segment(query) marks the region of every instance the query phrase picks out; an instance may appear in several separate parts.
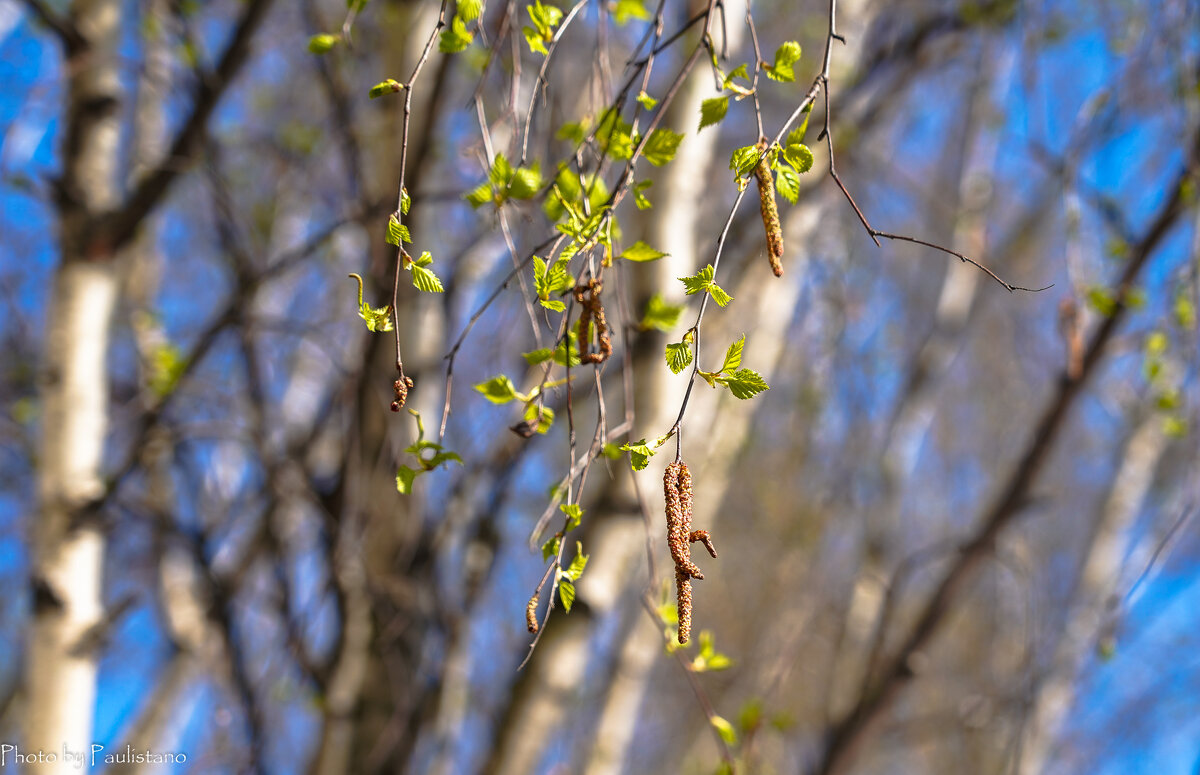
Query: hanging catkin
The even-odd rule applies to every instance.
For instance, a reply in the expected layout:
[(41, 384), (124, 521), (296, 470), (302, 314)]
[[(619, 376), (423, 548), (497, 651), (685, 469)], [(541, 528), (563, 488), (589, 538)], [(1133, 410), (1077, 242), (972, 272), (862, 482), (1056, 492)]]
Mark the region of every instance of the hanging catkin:
[(776, 198), (773, 176), (768, 161), (767, 149), (768, 145), (766, 138), (761, 138), (757, 145), (761, 157), (755, 168), (755, 174), (758, 184), (760, 199), (760, 208), (767, 239), (768, 255), (771, 267), (776, 277), (781, 277), (783, 273), (781, 261), (784, 252), (783, 235)]
[(691, 475), (685, 463), (677, 462), (668, 465), (664, 475), (664, 487), (668, 543), (675, 566), (678, 618), (678, 639), (680, 644), (686, 644), (690, 638), (692, 618), (692, 601), (690, 578), (703, 579), (702, 571), (690, 560), (690, 542), (701, 542), (715, 559), (717, 555), (708, 531), (691, 531), (691, 523), (693, 496)]

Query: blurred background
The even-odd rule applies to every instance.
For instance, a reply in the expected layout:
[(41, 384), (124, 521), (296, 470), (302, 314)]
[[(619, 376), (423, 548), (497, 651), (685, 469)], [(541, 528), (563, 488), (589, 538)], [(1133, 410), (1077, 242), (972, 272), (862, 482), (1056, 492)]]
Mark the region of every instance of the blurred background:
[[(720, 558), (699, 557), (693, 642), (675, 650), (661, 483), (674, 440), (635, 475), (626, 456), (600, 456), (570, 484), (585, 517), (566, 539), (565, 564), (579, 539), (589, 559), (572, 612), (553, 611), (527, 666), (526, 604), (547, 570), (534, 525), (557, 504), (553, 490), (598, 439), (618, 444), (665, 435), (678, 415), (689, 377), (669, 372), (662, 351), (691, 325), (699, 305), (677, 280), (711, 262), (737, 191), (727, 159), (759, 138), (753, 99), (731, 100), (725, 121), (697, 133), (701, 102), (719, 94), (700, 32), (708, 25), (724, 73), (795, 40), (803, 47), (791, 84), (758, 78), (763, 132), (773, 137), (821, 72), (831, 9), (826, 0), (768, 1), (746, 3), (663, 2), (661, 48), (642, 86), (657, 3), (622, 0), (571, 5), (533, 110), (542, 57), (525, 43), (525, 5), (489, 0), (460, 54), (432, 51), (412, 89), (406, 172), (414, 253), (430, 250), (445, 293), (419, 293), (401, 276), (398, 334), (424, 436), (461, 456), (396, 492), (397, 467), (415, 467), (416, 418), (393, 412), (394, 335), (366, 331), (348, 272), (363, 274), (372, 306), (390, 297), (395, 250), (383, 238), (398, 195), (405, 93), (367, 99), (376, 82), (408, 79), (443, 11), (470, 16), (462, 2), (301, 0), (0, 0), (0, 618), (0, 742), (35, 749), (186, 754), (186, 763), (96, 762), (95, 771), (315, 773), (1200, 773), (1200, 539), (1197, 152), (1200, 129), (1200, 5), (1181, 1), (840, 0), (829, 77), (830, 127), (838, 174), (874, 227), (966, 253), (1012, 284), (1051, 289), (1011, 293), (975, 267), (916, 243), (872, 240), (830, 175), (822, 94), (806, 137), (816, 157), (793, 205), (782, 201), (785, 275), (772, 276), (754, 190), (735, 212), (716, 279), (735, 301), (704, 312), (699, 359), (711, 369), (736, 337), (748, 335), (744, 359), (772, 388), (747, 402), (697, 381), (682, 423), (682, 455), (695, 477), (694, 527), (712, 530)], [(619, 246), (642, 240), (670, 256), (608, 269), (604, 296), (616, 354), (548, 394), (554, 427), (523, 439), (521, 403), (493, 404), (471, 386), (504, 373), (525, 393), (544, 379), (521, 355), (554, 342), (561, 316), (536, 306), (530, 254), (555, 233), (539, 198), (476, 209), (465, 201), (499, 152), (552, 173), (579, 145), (562, 128), (618, 101), (623, 116), (686, 133), (672, 164), (635, 168), (651, 209), (621, 203)], [(645, 324), (654, 295), (687, 307), (676, 323)], [(616, 187), (625, 163), (599, 167), (605, 190)], [(336, 36), (323, 55), (308, 50), (314, 34)], [(586, 145), (576, 162), (595, 173), (599, 157)], [(642, 87), (658, 105), (637, 108)]]

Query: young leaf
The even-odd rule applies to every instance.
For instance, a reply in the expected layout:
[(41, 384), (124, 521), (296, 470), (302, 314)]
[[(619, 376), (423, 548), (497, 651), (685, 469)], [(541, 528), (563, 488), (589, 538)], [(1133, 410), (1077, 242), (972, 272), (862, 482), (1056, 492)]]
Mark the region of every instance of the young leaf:
[(467, 193), (464, 197), (471, 205), (475, 210), (480, 207), (493, 201), (493, 190), (490, 183), (484, 182), (471, 191)]
[(543, 186), (543, 180), (539, 170), (539, 166), (536, 162), (529, 167), (521, 167), (515, 171), (508, 187), (508, 195), (513, 198), (524, 200), (534, 198)]
[(795, 78), (793, 66), (801, 57), (801, 48), (798, 42), (788, 41), (781, 45), (775, 55), (774, 63), (766, 67), (767, 75), (774, 80), (784, 82), (792, 82)]
[(483, 4), (482, 0), (457, 0), (457, 13), (465, 22), (469, 22), (473, 21), (479, 17), (482, 11)]
[(397, 471), (396, 480), (397, 491), (401, 494), (410, 494), (412, 491), (412, 486), (416, 476), (424, 472), (419, 469), (413, 469), (402, 464)]
[(647, 110), (652, 110), (657, 103), (656, 99), (648, 95), (645, 91), (640, 91), (635, 100)]
[(352, 273), (348, 276), (358, 282), (358, 291), (357, 295), (359, 315), (365, 322), (369, 331), (376, 332), (386, 332), (392, 330), (391, 309), (390, 305), (380, 308), (373, 308), (363, 300), (363, 281), (360, 275)]
[(581, 542), (576, 541), (576, 554), (568, 568), (563, 575), (573, 581), (578, 581), (583, 573), (589, 558), (588, 555), (583, 554)]
[(511, 379), (504, 375), (499, 375), (485, 382), (476, 384), (473, 388), (490, 401), (497, 404), (504, 404), (516, 398), (516, 391)]
[(636, 183), (632, 188), (636, 206), (640, 210), (650, 209), (653, 205), (643, 192), (652, 185), (653, 181), (647, 180)]
[[(412, 263), (408, 267), (412, 274), (412, 284), (418, 291), (433, 293), (440, 293), (445, 290), (440, 280), (434, 272), (428, 269), (419, 261)], [(429, 253), (427, 252), (422, 254), (422, 258), (428, 257)]]
[(387, 225), (386, 243), (399, 247), (402, 242), (411, 243), (411, 239), (409, 231), (406, 225), (401, 224), (394, 213), (389, 218)]
[(403, 85), (393, 79), (390, 78), (385, 81), (378, 83), (369, 90), (369, 99), (375, 99), (386, 94), (397, 93), (403, 90)]
[(724, 118), (727, 112), (729, 103), (729, 96), (704, 99), (701, 106), (701, 118), (698, 131), (718, 123)]
[(746, 400), (759, 393), (769, 389), (768, 385), (758, 373), (746, 368), (742, 368), (730, 374), (719, 377), (715, 380), (719, 384), (725, 385), (736, 398)]
[(439, 41), (439, 52), (447, 54), (453, 54), (465, 50), (473, 40), (474, 34), (466, 29), (464, 19), (455, 14), (449, 28), (442, 31)]
[(783, 154), (786, 161), (794, 167), (798, 173), (804, 173), (808, 171), (812, 168), (814, 161), (814, 157), (812, 151), (805, 144), (793, 144), (789, 143), (783, 150)]
[(792, 167), (785, 164), (780, 164), (777, 169), (777, 174), (775, 183), (777, 191), (791, 204), (795, 204), (798, 198), (800, 181), (798, 173)]
[(535, 431), (539, 434), (545, 434), (552, 426), (555, 417), (555, 413), (551, 408), (543, 406), (539, 406), (537, 402), (531, 402), (526, 408), (524, 416), (525, 421), (535, 425)]
[(631, 443), (624, 444), (620, 447), (620, 451), (630, 452), (631, 466), (634, 471), (643, 470), (648, 464), (650, 458), (654, 455), (654, 451), (647, 446), (645, 439)]
[(319, 55), (327, 53), (339, 43), (341, 39), (340, 36), (329, 34), (318, 34), (311, 37), (308, 44), (308, 49), (311, 53)]
[(645, 243), (639, 240), (635, 244), (623, 251), (620, 257), (635, 262), (645, 262), (657, 260), (669, 254), (656, 250)]
[(665, 128), (658, 128), (651, 134), (643, 150), (643, 156), (652, 164), (656, 166), (665, 165), (673, 159), (684, 136)]
[(692, 361), (692, 356), (691, 349), (688, 343), (684, 342), (666, 344), (665, 354), (667, 365), (674, 374), (678, 374), (686, 368)]
[(743, 63), (725, 77), (723, 83), (723, 88), (737, 91), (748, 95), (749, 91), (738, 86), (734, 83), (735, 79), (739, 77), (747, 81), (750, 81), (747, 64)]
[(572, 606), (576, 598), (576, 591), (572, 582), (565, 578), (561, 578), (559, 582), (559, 595), (565, 612), (569, 614)]
[(561, 540), (559, 536), (556, 535), (542, 544), (541, 551), (542, 549), (543, 562), (547, 561), (552, 556), (557, 554)]
[(543, 348), (522, 354), (528, 365), (533, 366), (551, 359), (554, 353), (550, 348)]
[(718, 732), (720, 736), (727, 744), (732, 745), (736, 744), (737, 740), (737, 734), (732, 724), (722, 717), (718, 715), (713, 715), (710, 719), (710, 723)]
[(752, 173), (759, 161), (760, 157), (760, 153), (757, 146), (752, 145), (736, 149), (732, 154), (729, 168), (735, 172), (735, 177), (741, 178)]
[(615, 4), (611, 7), (611, 13), (615, 22), (618, 26), (623, 26), (632, 19), (638, 19), (644, 21), (651, 19), (651, 14), (645, 7), (642, 0), (617, 0)]
[(740, 365), (745, 342), (745, 336), (744, 334), (728, 348), (722, 367), (719, 372), (732, 372), (737, 369)]
[(652, 329), (667, 332), (676, 326), (686, 306), (670, 304), (665, 301), (661, 294), (656, 294), (649, 300), (645, 314), (640, 324), (642, 330)]
[(719, 286), (713, 282), (714, 270), (713, 265), (707, 265), (694, 276), (677, 278), (684, 283), (686, 296), (702, 292), (707, 292), (719, 306), (724, 307), (733, 298)]
[(564, 504), (559, 506), (559, 510), (569, 518), (565, 529), (568, 531), (572, 530), (579, 526), (584, 512), (582, 508), (576, 504)]

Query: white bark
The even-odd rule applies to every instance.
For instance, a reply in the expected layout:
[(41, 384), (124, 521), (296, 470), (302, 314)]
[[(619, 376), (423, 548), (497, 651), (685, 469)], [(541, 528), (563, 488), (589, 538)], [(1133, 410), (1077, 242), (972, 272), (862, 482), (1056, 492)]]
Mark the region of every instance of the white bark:
[(1168, 441), (1160, 416), (1153, 414), (1141, 422), (1127, 444), (1124, 457), (1113, 480), (1113, 485), (1087, 550), (1076, 591), (1051, 662), (1036, 693), (1021, 751), (1021, 773), (1045, 773), (1054, 742), (1059, 738), (1075, 701), (1079, 672), (1096, 648), (1103, 629), (1107, 603), (1120, 579), (1132, 534), (1132, 528), (1148, 492)]
[[(110, 264), (76, 262), (63, 266), (56, 279), (46, 346), (49, 379), (43, 394), (43, 434), (40, 479), (41, 512), (36, 526), (37, 546), (35, 573), (46, 590), (38, 596), (28, 659), (28, 714), (24, 743), (30, 750), (61, 751), (65, 744), (73, 751), (87, 750), (92, 741), (97, 655), (88, 649), (78, 650), (89, 630), (102, 620), (102, 573), (104, 539), (97, 525), (78, 527), (69, 524), (81, 504), (103, 492), (99, 473), (107, 420), (106, 359), (110, 319), (117, 293), (117, 278)], [(61, 759), (46, 772), (79, 772)]]
[(31, 751), (57, 752), (59, 758), (41, 772), (80, 772), (62, 754), (64, 745), (74, 752), (90, 750), (96, 686), (97, 657), (85, 636), (102, 621), (102, 570), (105, 538), (97, 525), (75, 523), (82, 505), (103, 492), (100, 468), (108, 418), (107, 357), (111, 317), (119, 286), (112, 263), (74, 254), (82, 245), (84, 215), (113, 207), (117, 198), (116, 179), (119, 126), (115, 106), (119, 90), (116, 51), (121, 5), (117, 0), (76, 0), (71, 18), (90, 47), (83, 60), (67, 63), (70, 76), (67, 93), (68, 143), (64, 161), (64, 188), (78, 201), (62, 211), (63, 262), (54, 281), (45, 342), (41, 455), (38, 476), (40, 512), (33, 527), (35, 551), (33, 574), (39, 586), (27, 659), (27, 712), (23, 744)]

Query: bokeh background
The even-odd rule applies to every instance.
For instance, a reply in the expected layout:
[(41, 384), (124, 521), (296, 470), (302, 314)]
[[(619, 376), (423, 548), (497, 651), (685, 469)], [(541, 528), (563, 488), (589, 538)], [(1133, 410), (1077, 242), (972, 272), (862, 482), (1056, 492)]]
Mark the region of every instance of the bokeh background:
[[(473, 209), (462, 197), (483, 181), (490, 154), (527, 155), (549, 174), (576, 149), (556, 131), (609, 105), (639, 59), (656, 3), (582, 1), (548, 64), (546, 94), (527, 121), (541, 61), (523, 40), (524, 4), (488, 1), (466, 52), (431, 55), (413, 91), (406, 177), (414, 248), (431, 251), (444, 294), (400, 288), (400, 338), (427, 440), (436, 440), (447, 394), (446, 356), (489, 296), (500, 291), (456, 350), (444, 446), (462, 456), (397, 494), (394, 478), (418, 432), (413, 416), (392, 412), (393, 336), (365, 330), (347, 273), (366, 276), (368, 302), (385, 304), (395, 254), (383, 237), (398, 191), (404, 94), (367, 99), (374, 83), (407, 79), (438, 19), (438, 2), (371, 0), (350, 18), (342, 1), (0, 0), (0, 578), (0, 742), (23, 743), (38, 703), (34, 639), (45, 621), (46, 524), (98, 537), (99, 572), (61, 581), (103, 601), (74, 659), (95, 682), (72, 731), (107, 748), (187, 753), (184, 766), (98, 765), (97, 771), (527, 773), (795, 772), (1182, 773), (1200, 772), (1200, 475), (1197, 310), (1200, 297), (1195, 168), (1200, 127), (1200, 6), (1193, 2), (841, 0), (830, 72), (831, 133), (839, 175), (875, 228), (952, 247), (1036, 293), (1010, 292), (971, 265), (914, 243), (873, 243), (830, 175), (820, 98), (806, 139), (817, 157), (794, 205), (783, 203), (786, 274), (771, 276), (753, 190), (735, 214), (717, 278), (735, 301), (706, 311), (699, 350), (706, 369), (744, 332), (745, 360), (772, 388), (744, 403), (698, 381), (683, 420), (682, 451), (696, 478), (695, 525), (713, 531), (721, 558), (701, 557), (693, 644), (669, 649), (670, 560), (665, 546), (660, 483), (674, 440), (635, 476), (626, 457), (597, 459), (572, 492), (586, 510), (577, 538), (590, 558), (571, 614), (554, 611), (527, 667), (526, 603), (547, 568), (531, 532), (571, 464), (565, 388), (550, 390), (555, 427), (526, 441), (513, 431), (521, 406), (491, 404), (470, 386), (503, 373), (527, 391), (543, 378), (520, 355), (553, 341), (560, 317), (532, 307), (532, 268), (505, 280), (553, 230), (537, 200)], [(577, 456), (586, 451), (602, 418), (614, 444), (666, 434), (682, 403), (688, 374), (671, 375), (661, 353), (691, 325), (698, 305), (677, 280), (708, 263), (737, 192), (727, 159), (758, 136), (753, 100), (732, 101), (725, 121), (697, 133), (701, 102), (718, 94), (704, 50), (661, 121), (686, 136), (672, 164), (636, 167), (653, 208), (619, 207), (621, 245), (640, 239), (671, 255), (650, 264), (616, 261), (604, 291), (617, 353), (597, 375), (579, 370), (571, 404)], [(794, 83), (759, 80), (762, 125), (773, 136), (821, 71), (830, 4), (750, 2), (763, 60), (787, 39), (803, 45)], [(664, 39), (707, 10), (724, 71), (755, 59), (745, 4), (666, 1)], [(661, 101), (700, 40), (701, 21), (656, 55), (646, 91)], [(689, 307), (670, 332), (638, 326), (653, 294)], [(64, 360), (94, 363), (81, 392), (63, 395)], [(343, 32), (351, 37), (315, 56), (309, 36)], [(945, 578), (969, 570), (940, 603)], [(620, 105), (630, 118), (641, 79)], [(610, 188), (624, 165), (601, 169)], [(71, 292), (66, 276), (100, 291)]]

